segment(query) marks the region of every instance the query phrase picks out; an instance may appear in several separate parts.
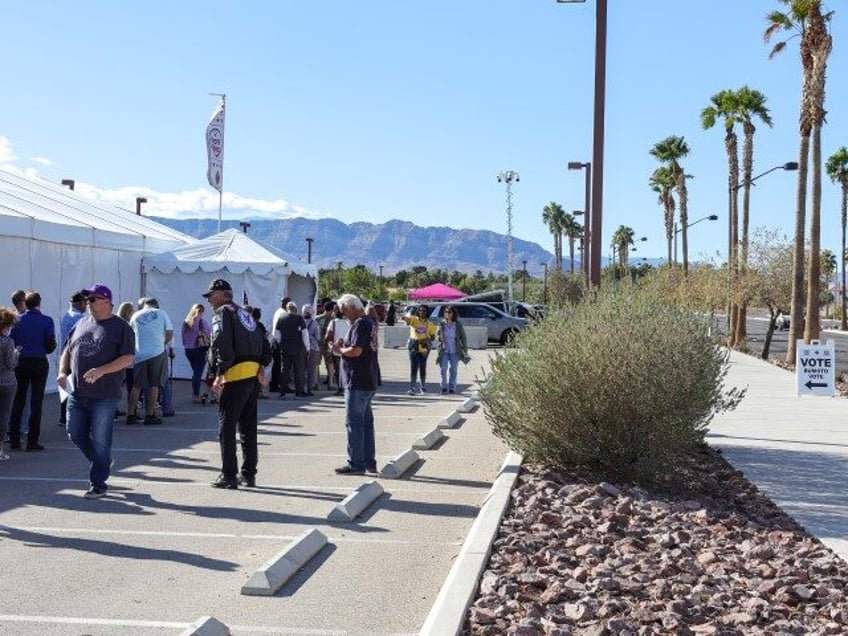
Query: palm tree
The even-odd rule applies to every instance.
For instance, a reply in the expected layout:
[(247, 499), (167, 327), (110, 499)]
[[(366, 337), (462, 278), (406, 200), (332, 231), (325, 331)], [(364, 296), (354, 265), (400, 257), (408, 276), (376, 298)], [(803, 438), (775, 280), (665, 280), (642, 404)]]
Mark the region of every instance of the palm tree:
[(686, 184), (686, 179), (691, 175), (687, 175), (678, 161), (689, 154), (689, 148), (682, 136), (670, 136), (654, 145), (649, 153), (670, 168), (674, 177), (678, 195), (680, 226), (682, 237), (682, 250), (684, 275), (688, 275), (688, 243), (687, 234), (688, 212), (688, 198)]
[(842, 146), (832, 155), (828, 158), (825, 168), (827, 174), (832, 182), (841, 186), (841, 242), (842, 266), (841, 321), (840, 328), (844, 330), (848, 329), (848, 318), (846, 318), (846, 279), (845, 265), (846, 241), (846, 225), (848, 225), (848, 148)]
[(554, 240), (555, 267), (560, 270), (562, 269), (562, 235), (563, 231), (562, 227), (566, 214), (562, 206), (554, 201), (552, 201), (543, 208), (542, 219), (553, 236)]
[(674, 215), (676, 206), (673, 194), (673, 190), (675, 185), (675, 180), (670, 168), (666, 166), (661, 166), (654, 170), (649, 180), (649, 184), (653, 191), (658, 194), (658, 202), (663, 206), (664, 220), (667, 242), (667, 262), (670, 266), (672, 262), (672, 246), (674, 235)]
[(627, 226), (621, 225), (614, 233), (611, 240), (611, 247), (615, 248), (618, 252), (620, 277), (623, 278), (628, 258), (629, 246), (634, 245), (634, 230)]
[(728, 275), (730, 288), (728, 334), (728, 346), (735, 347), (739, 314), (737, 298), (739, 264), (738, 253), (738, 189), (739, 177), (738, 138), (735, 131), (737, 120), (737, 105), (736, 93), (730, 90), (724, 90), (711, 96), (711, 105), (702, 110), (701, 117), (702, 126), (706, 131), (714, 126), (718, 118), (724, 118), (725, 136), (725, 145), (728, 161), (728, 218), (730, 235), (728, 249)]
[[(735, 110), (744, 132), (742, 172), (743, 204), (742, 216), (741, 249), (739, 266), (743, 274), (747, 271), (748, 261), (749, 229), (749, 217), (751, 182), (753, 167), (753, 143), (756, 130), (753, 120), (758, 119), (768, 126), (773, 126), (769, 111), (766, 105), (767, 98), (760, 92), (744, 86), (735, 93)], [(735, 342), (745, 342), (747, 337), (746, 322), (747, 299), (742, 298), (740, 303), (737, 320)]]
[(565, 235), (568, 239), (569, 247), (570, 269), (570, 273), (574, 274), (574, 249), (575, 241), (581, 237), (583, 229), (582, 225), (576, 221), (575, 217), (570, 214), (565, 214), (562, 228)]
[[(786, 12), (772, 11), (767, 16), (768, 25), (764, 35), (767, 43), (779, 31), (792, 31), (791, 39), (800, 34), (800, 55), (803, 72), (802, 91), (800, 105), (800, 132), (798, 180), (793, 258), (793, 285), (791, 318), (786, 360), (793, 364), (796, 353), (796, 341), (803, 316), (803, 303), (806, 205), (808, 161), (812, 152), (812, 195), (810, 215), (810, 255), (808, 268), (807, 315), (804, 339), (808, 342), (819, 337), (820, 325), (818, 313), (820, 266), (821, 155), (821, 129), (825, 116), (824, 101), (827, 63), (832, 47), (832, 39), (826, 27), (833, 13), (822, 14), (822, 0), (779, 0), (788, 8)], [(770, 54), (770, 59), (786, 47), (789, 38), (776, 44)]]
[(837, 257), (830, 249), (822, 249), (820, 256), (822, 282), (825, 287), (825, 300), (826, 306), (825, 317), (829, 317), (829, 307), (831, 296), (829, 290), (833, 275), (836, 271), (837, 263)]

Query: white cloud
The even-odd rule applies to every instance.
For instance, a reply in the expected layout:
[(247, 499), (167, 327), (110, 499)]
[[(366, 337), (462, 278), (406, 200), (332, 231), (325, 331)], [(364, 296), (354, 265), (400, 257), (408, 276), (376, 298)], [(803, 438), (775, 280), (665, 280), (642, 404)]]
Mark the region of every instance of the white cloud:
[[(75, 192), (107, 204), (134, 211), (136, 197), (144, 197), (148, 199), (142, 210), (145, 215), (173, 218), (217, 218), (219, 199), (217, 192), (209, 188), (175, 192), (157, 192), (146, 186), (126, 186), (114, 189), (103, 189), (91, 184), (75, 181)], [(276, 218), (281, 219), (301, 217), (316, 219), (328, 216), (291, 203), (284, 199), (268, 200), (242, 196), (231, 192), (224, 192), (222, 200), (222, 216), (227, 219), (264, 218)], [(0, 164), (4, 169), (33, 178), (40, 176), (35, 168), (23, 168), (16, 164), (19, 160), (8, 138), (0, 135)], [(30, 157), (29, 161), (45, 166), (51, 166), (53, 161), (42, 157)]]
[(0, 136), (0, 165), (16, 162), (18, 159), (13, 150), (12, 145), (8, 138), (4, 136)]

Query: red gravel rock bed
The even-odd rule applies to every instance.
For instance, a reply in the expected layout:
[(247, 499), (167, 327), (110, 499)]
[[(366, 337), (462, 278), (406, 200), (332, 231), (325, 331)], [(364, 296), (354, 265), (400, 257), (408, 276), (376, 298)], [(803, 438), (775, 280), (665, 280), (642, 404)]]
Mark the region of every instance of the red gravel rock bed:
[(575, 471), (555, 473), (536, 466), (523, 466), (476, 597), (468, 613), (462, 634), (491, 636), (646, 635), (848, 634), (847, 565), (762, 494), (714, 450), (705, 446), (676, 476), (649, 488), (609, 483)]

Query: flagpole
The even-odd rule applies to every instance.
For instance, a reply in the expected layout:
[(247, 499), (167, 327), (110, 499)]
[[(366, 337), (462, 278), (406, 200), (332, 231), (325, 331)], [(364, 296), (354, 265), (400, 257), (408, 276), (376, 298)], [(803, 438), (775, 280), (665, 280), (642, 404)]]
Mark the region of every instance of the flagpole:
[[(223, 156), (224, 134), (224, 121), (226, 110), (226, 94), (220, 93), (209, 93), (209, 95), (219, 97), (221, 101), (219, 107), (213, 115), (213, 123), (220, 112), (221, 117), (220, 126), (220, 165), (217, 174), (217, 181), (213, 183), (211, 179), (209, 183), (219, 191), (219, 199), (217, 233), (221, 232), (222, 213), (223, 181)], [(209, 146), (208, 127), (207, 130), (207, 148), (209, 151)]]

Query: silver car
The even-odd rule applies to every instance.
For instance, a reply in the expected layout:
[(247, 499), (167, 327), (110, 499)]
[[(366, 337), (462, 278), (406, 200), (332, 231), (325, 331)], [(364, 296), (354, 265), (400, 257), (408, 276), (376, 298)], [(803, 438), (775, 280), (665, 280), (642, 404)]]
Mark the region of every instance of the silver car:
[(526, 329), (528, 323), (525, 319), (512, 316), (485, 303), (461, 302), (451, 303), (434, 303), (430, 319), (436, 321), (443, 318), (445, 306), (453, 306), (457, 311), (458, 316), (464, 327), (486, 327), (488, 334), (488, 340), (505, 344), (519, 331)]

